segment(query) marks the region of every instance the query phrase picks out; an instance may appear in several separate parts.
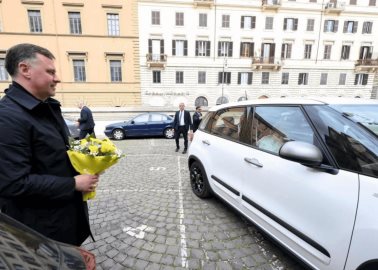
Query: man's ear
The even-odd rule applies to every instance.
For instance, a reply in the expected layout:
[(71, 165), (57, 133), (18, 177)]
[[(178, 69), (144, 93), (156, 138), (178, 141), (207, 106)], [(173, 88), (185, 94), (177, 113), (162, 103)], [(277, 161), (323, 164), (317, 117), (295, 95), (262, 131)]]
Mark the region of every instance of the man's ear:
[(24, 77), (28, 79), (32, 78), (31, 77), (30, 70), (30, 65), (25, 62), (20, 62), (18, 65), (18, 73)]

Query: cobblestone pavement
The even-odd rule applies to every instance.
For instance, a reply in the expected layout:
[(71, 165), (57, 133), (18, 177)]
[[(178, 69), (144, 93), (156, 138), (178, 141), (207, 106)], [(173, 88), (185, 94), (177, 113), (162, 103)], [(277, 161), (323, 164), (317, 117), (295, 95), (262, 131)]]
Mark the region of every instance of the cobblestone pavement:
[(155, 139), (134, 139), (114, 142), (127, 155), (119, 163), (106, 171), (101, 177), (96, 198), (89, 201), (90, 221), (96, 243), (89, 239), (82, 246), (96, 254), (97, 269), (197, 269), (223, 269), (291, 269), (296, 270), (304, 268), (259, 233), (255, 227), (218, 199), (201, 200), (192, 193), (190, 186), (186, 155), (174, 152), (175, 146), (174, 140)]

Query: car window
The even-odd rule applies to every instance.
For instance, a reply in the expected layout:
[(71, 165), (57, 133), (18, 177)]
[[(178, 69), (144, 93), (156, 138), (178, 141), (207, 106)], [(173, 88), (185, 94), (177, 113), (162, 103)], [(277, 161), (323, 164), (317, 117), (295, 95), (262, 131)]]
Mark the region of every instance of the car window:
[(151, 118), (150, 121), (155, 122), (160, 122), (164, 120), (167, 120), (165, 119), (167, 118), (163, 119), (163, 115), (159, 114), (151, 114)]
[(211, 129), (211, 133), (218, 135), (222, 137), (230, 139), (239, 141), (239, 137), (241, 130), (241, 125), (246, 109), (245, 107), (235, 107), (221, 110), (217, 112), (214, 116), (212, 123)]
[(327, 146), (331, 152), (340, 168), (376, 177), (378, 176), (378, 142), (377, 137), (353, 121), (343, 114), (327, 106), (307, 106), (306, 109), (308, 112)]
[(272, 152), (278, 154), (280, 148), (286, 141), (301, 141), (313, 144), (314, 138), (314, 133), (303, 113), (299, 107), (291, 106), (262, 106), (260, 107), (256, 107), (255, 109), (252, 127), (252, 145), (260, 149)]
[(139, 123), (148, 122), (149, 116), (148, 114), (143, 114), (141, 115), (140, 115), (134, 118), (133, 120), (135, 123)]

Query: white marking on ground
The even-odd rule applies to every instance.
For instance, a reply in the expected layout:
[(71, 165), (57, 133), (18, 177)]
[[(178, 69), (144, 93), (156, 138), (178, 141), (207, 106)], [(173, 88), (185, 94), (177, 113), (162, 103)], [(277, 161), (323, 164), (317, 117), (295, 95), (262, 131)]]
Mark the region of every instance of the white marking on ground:
[(179, 224), (180, 234), (180, 243), (181, 247), (180, 249), (181, 259), (181, 263), (182, 267), (188, 268), (188, 263), (187, 259), (188, 257), (187, 253), (186, 230), (185, 226), (183, 223), (185, 216), (183, 204), (183, 200), (182, 181), (181, 174), (180, 157), (178, 157), (177, 160), (178, 167), (179, 187), (179, 214), (179, 218), (180, 226)]
[(137, 228), (127, 227), (123, 228), (123, 232), (125, 232), (131, 236), (139, 239), (143, 239), (145, 235), (145, 233), (144, 231), (149, 229), (149, 227), (148, 226), (143, 224), (143, 225), (136, 227)]
[(149, 170), (152, 171), (161, 171), (159, 170), (165, 171), (166, 169), (166, 167), (150, 167)]

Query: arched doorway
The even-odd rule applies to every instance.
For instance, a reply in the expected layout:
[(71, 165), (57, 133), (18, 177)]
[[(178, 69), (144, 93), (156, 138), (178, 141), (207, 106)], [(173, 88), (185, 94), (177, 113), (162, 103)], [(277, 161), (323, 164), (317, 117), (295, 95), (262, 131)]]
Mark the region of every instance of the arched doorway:
[(218, 98), (216, 102), (216, 105), (224, 104), (229, 102), (227, 97), (223, 96), (222, 96)]
[(195, 107), (199, 106), (203, 106), (207, 107), (208, 105), (208, 101), (205, 97), (201, 96), (199, 97), (197, 97), (195, 101)]

